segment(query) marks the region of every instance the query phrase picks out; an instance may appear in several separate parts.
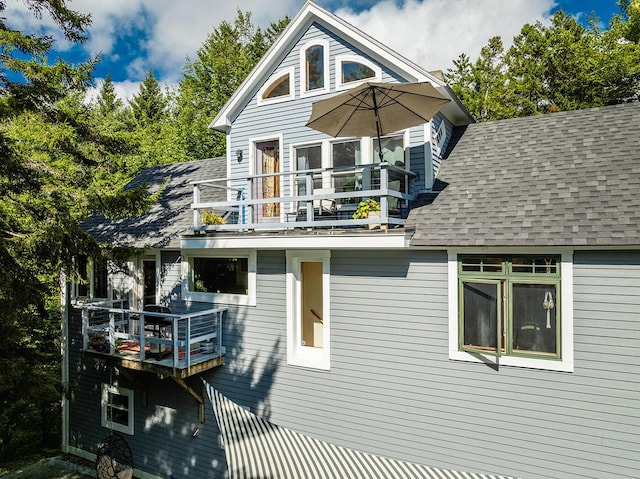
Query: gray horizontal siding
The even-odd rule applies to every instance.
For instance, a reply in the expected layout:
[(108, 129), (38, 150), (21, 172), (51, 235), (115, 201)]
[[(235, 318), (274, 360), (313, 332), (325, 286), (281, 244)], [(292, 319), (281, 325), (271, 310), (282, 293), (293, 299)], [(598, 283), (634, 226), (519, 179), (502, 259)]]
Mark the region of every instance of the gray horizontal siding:
[(180, 300), (181, 298), (181, 255), (179, 251), (161, 251), (160, 281), (160, 301), (163, 303)]
[[(427, 253), (389, 253), (375, 254), (333, 252), (331, 281), (332, 369), (327, 373), (286, 366), (285, 326), (283, 293), (275, 283), (284, 281), (282, 267), (272, 263), (281, 273), (261, 279), (261, 285), (273, 294), (265, 304), (259, 293), (259, 305), (245, 324), (242, 347), (246, 355), (239, 369), (255, 368), (269, 377), (247, 394), (233, 377), (221, 371), (214, 376), (220, 388), (258, 411), (264, 411), (275, 422), (338, 444), (404, 459), (456, 469), (506, 473), (526, 478), (555, 477), (635, 477), (639, 444), (637, 411), (638, 391), (637, 362), (610, 340), (597, 343), (600, 324), (582, 322), (580, 311), (590, 311), (595, 299), (581, 278), (596, 280), (600, 266), (581, 265), (579, 254), (576, 261), (576, 372), (572, 374), (511, 368), (495, 370), (483, 365), (448, 361), (447, 350), (446, 255)], [(618, 339), (638, 325), (621, 310), (605, 333), (605, 338)], [(640, 270), (626, 267), (627, 276), (639, 278)], [(275, 310), (270, 314), (262, 308), (267, 305)]]
[[(202, 376), (234, 400), (278, 424), (344, 446), (416, 462), (453, 469), (510, 474), (525, 478), (637, 478), (640, 438), (638, 361), (631, 350), (639, 322), (636, 281), (640, 278), (640, 255), (632, 252), (607, 255), (575, 254), (575, 373), (563, 373), (503, 367), (498, 370), (482, 364), (448, 361), (447, 272), (445, 252), (333, 252), (331, 260), (331, 372), (315, 371), (286, 365), (286, 331), (285, 256), (283, 250), (258, 253), (257, 307), (233, 307), (225, 324), (226, 365)], [(218, 445), (217, 430), (208, 406), (206, 423), (198, 425), (196, 401), (170, 381), (147, 377), (149, 406), (144, 410), (136, 398), (136, 456), (146, 463), (145, 470), (182, 477), (221, 477), (225, 459)], [(72, 435), (77, 444), (92, 445), (106, 433), (100, 428), (88, 430), (86, 425), (99, 420), (99, 385), (107, 373), (71, 356), (83, 395), (74, 403)], [(622, 277), (615, 296), (602, 291), (600, 279)], [(178, 411), (168, 419), (154, 406), (163, 405)], [(618, 298), (631, 305), (636, 295), (636, 309), (619, 308)], [(190, 436), (196, 426), (202, 430), (196, 439)], [(606, 314), (592, 313), (597, 305)], [(197, 378), (189, 381), (199, 391)]]
[[(262, 84), (258, 85), (251, 98), (234, 120), (230, 133), (231, 151), (239, 149), (247, 151), (253, 138), (276, 137), (282, 133), (284, 143), (281, 155), (282, 171), (293, 171), (289, 156), (289, 147), (296, 144), (322, 140), (329, 137), (304, 126), (310, 116), (312, 103), (334, 94), (336, 68), (335, 67), (335, 57), (344, 54), (352, 54), (359, 55), (372, 62), (373, 59), (353, 46), (314, 23), (307, 32), (295, 43), (276, 68), (271, 70), (276, 72), (289, 68), (294, 68), (296, 99), (272, 104), (257, 105), (256, 95), (264, 83), (272, 80), (266, 77)], [(300, 48), (312, 40), (328, 40), (330, 56), (330, 93), (300, 98)], [(232, 162), (231, 177), (247, 175), (249, 171), (249, 161), (243, 161), (242, 163)], [(382, 81), (407, 81), (382, 65)], [(417, 135), (424, 141), (421, 127), (415, 129), (412, 140), (412, 146)], [(416, 164), (420, 165), (420, 161), (415, 157)], [(421, 158), (425, 158), (423, 152)]]

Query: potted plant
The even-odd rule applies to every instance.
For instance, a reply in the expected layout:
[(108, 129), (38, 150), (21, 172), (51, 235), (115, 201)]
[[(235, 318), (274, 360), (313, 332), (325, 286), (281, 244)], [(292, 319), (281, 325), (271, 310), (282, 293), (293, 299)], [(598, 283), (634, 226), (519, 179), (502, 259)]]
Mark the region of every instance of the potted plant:
[[(381, 208), (379, 203), (375, 200), (371, 198), (367, 198), (367, 199), (360, 201), (356, 210), (352, 217), (353, 219), (366, 218), (379, 218)], [(381, 225), (379, 224), (369, 224), (369, 229), (381, 228)]]
[(222, 225), (226, 224), (226, 220), (216, 213), (212, 211), (206, 210), (200, 210), (201, 216), (201, 220), (202, 224), (207, 225)]
[(359, 203), (357, 209), (353, 215), (353, 219), (366, 218), (370, 216), (374, 217), (376, 212), (380, 213), (380, 204), (375, 200), (371, 198), (367, 198)]
[(107, 348), (107, 340), (104, 335), (96, 333), (92, 333), (89, 338), (89, 346), (93, 349), (99, 352), (104, 352)]

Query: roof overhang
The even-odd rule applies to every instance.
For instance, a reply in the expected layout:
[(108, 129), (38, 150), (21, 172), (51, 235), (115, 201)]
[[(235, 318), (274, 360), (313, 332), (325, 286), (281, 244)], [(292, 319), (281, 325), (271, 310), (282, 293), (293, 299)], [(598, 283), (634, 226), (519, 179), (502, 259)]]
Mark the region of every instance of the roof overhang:
[(391, 70), (398, 73), (409, 81), (429, 81), (444, 95), (452, 100), (441, 112), (455, 125), (466, 124), (474, 121), (470, 115), (443, 80), (409, 60), (340, 18), (309, 0), (269, 49), (210, 124), (209, 128), (226, 133), (240, 110), (271, 72), (271, 67), (285, 54), (287, 46), (294, 43), (315, 21), (377, 60)]
[(346, 249), (408, 249), (412, 231), (401, 229), (394, 230), (380, 231), (368, 233), (349, 233), (342, 230), (332, 230), (326, 233), (300, 234), (265, 234), (204, 236), (198, 235), (182, 236), (180, 244), (182, 250), (207, 249), (249, 249), (272, 250), (315, 249), (329, 249), (333, 250)]

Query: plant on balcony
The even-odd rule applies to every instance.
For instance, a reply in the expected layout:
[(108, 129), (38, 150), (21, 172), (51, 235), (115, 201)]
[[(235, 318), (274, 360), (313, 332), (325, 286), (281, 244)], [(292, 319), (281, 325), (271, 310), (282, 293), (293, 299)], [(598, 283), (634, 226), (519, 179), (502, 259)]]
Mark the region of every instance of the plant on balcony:
[(224, 218), (212, 211), (206, 210), (201, 210), (201, 223), (204, 225), (222, 225), (226, 224), (226, 220)]
[(381, 208), (379, 203), (375, 200), (371, 198), (360, 201), (354, 214), (352, 215), (353, 219), (368, 218), (371, 212), (379, 212)]
[(99, 352), (106, 351), (107, 347), (107, 340), (104, 335), (96, 333), (92, 333), (89, 338), (89, 346), (93, 349)]

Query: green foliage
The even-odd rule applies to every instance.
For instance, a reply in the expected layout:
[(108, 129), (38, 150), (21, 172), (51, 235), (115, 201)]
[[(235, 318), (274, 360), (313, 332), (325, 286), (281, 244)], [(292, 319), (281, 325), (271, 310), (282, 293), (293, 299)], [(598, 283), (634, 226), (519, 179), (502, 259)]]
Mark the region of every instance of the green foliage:
[(289, 22), (288, 18), (273, 24), (264, 32), (252, 24), (250, 12), (243, 13), (239, 8), (233, 24), (223, 21), (206, 40), (196, 54), (196, 60), (187, 62), (179, 88), (177, 100), (176, 127), (175, 134), (186, 159), (198, 159), (225, 155), (225, 139), (223, 134), (209, 130), (208, 126), (213, 119)]
[(212, 211), (208, 210), (200, 210), (201, 215), (200, 217), (203, 225), (221, 225), (226, 224), (226, 220), (216, 213)]
[(139, 92), (133, 96), (130, 104), (135, 121), (141, 126), (157, 125), (161, 123), (164, 119), (167, 102), (163, 95), (158, 82), (150, 69), (140, 86)]
[(353, 219), (368, 218), (370, 212), (380, 211), (381, 209), (380, 204), (375, 200), (371, 198), (367, 198), (367, 199), (360, 201), (356, 210), (354, 214), (352, 215)]
[[(93, 213), (100, 211), (117, 218), (147, 208), (151, 200), (144, 187), (123, 193), (122, 188), (137, 171), (137, 145), (127, 130), (126, 115), (120, 101), (116, 99), (111, 82), (103, 84), (98, 108), (84, 104), (86, 89), (90, 82), (94, 59), (75, 65), (60, 61), (50, 65), (46, 59), (53, 39), (14, 30), (9, 26), (10, 19), (2, 18), (0, 22), (0, 87), (3, 93), (0, 99), (0, 263), (0, 434), (0, 459), (40, 445), (45, 447), (52, 437), (56, 445), (59, 440), (59, 411), (62, 388), (60, 381), (60, 332), (59, 276), (76, 254), (101, 251), (98, 245), (80, 229), (81, 222)], [(49, 13), (69, 39), (79, 41), (90, 18), (70, 11), (63, 0), (25, 0), (26, 4), (37, 14)], [(0, 12), (4, 12), (5, 2), (0, 1)]]
[(508, 52), (504, 53), (501, 40), (495, 36), (482, 50), (475, 64), (464, 53), (454, 62), (454, 67), (447, 72), (446, 77), (455, 92), (476, 120), (483, 121), (607, 105), (628, 101), (637, 101), (640, 90), (640, 48), (635, 38), (636, 22), (640, 16), (640, 3), (620, 1), (623, 14), (613, 17), (609, 29), (603, 32), (598, 27), (598, 18), (592, 18), (586, 27), (572, 16), (558, 10), (549, 26), (538, 23), (524, 25)]

